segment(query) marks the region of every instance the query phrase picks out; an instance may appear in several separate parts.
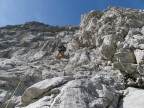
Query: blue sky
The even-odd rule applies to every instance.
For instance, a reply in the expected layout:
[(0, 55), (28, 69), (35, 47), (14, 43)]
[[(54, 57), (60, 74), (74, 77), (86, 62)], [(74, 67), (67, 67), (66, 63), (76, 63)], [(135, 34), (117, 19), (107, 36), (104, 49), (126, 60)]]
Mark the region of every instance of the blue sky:
[(36, 21), (51, 25), (60, 25), (58, 26), (67, 25), (79, 25), (81, 17), (81, 13), (82, 14), (86, 13), (92, 10), (103, 10), (108, 8), (108, 6), (119, 6), (136, 9), (143, 9), (144, 11), (144, 0), (0, 0), (0, 27), (2, 26), (9, 25), (24, 24), (25, 22)]

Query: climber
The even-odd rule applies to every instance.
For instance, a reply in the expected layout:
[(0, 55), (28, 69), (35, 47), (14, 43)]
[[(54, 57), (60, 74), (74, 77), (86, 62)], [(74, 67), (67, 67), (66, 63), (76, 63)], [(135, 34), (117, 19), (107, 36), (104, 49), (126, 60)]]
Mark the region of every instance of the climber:
[[(62, 44), (61, 43), (58, 47), (58, 49), (57, 56), (55, 57), (60, 58), (65, 57), (64, 52), (65, 52), (67, 47)], [(60, 55), (61, 53), (61, 57)]]

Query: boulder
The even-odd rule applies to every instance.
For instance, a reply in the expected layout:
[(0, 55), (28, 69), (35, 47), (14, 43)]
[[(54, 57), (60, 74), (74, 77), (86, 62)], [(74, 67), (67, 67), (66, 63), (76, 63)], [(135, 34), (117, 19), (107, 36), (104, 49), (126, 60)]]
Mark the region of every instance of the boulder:
[(136, 62), (135, 57), (133, 52), (132, 52), (128, 49), (124, 50), (124, 49), (121, 51), (117, 52), (114, 54), (117, 60), (120, 60), (121, 63), (133, 63), (134, 64)]
[(134, 19), (136, 20), (132, 19), (128, 19), (127, 22), (130, 27), (135, 28), (140, 28), (144, 26), (144, 23), (142, 21), (138, 20)]
[(87, 79), (75, 80), (68, 82), (62, 89), (59, 95), (57, 95), (50, 107), (53, 108), (64, 108), (62, 107), (69, 108), (86, 108), (103, 107), (101, 108), (110, 107), (116, 107), (118, 102), (119, 94), (115, 92), (113, 87), (111, 86), (108, 87), (108, 83), (109, 85), (113, 85), (113, 81), (112, 83), (108, 77), (106, 81), (104, 78), (104, 77), (95, 76), (90, 80)]
[(144, 94), (144, 90), (143, 89), (139, 89), (130, 87), (128, 88), (124, 91), (124, 96), (121, 100), (120, 106), (117, 108), (143, 108), (144, 104), (144, 97), (143, 99)]
[(137, 64), (128, 63), (124, 63), (114, 62), (113, 64), (113, 68), (116, 69), (123, 71), (124, 71), (128, 74), (133, 74), (131, 73), (136, 72), (137, 68)]
[(29, 105), (27, 104), (31, 104), (30, 103), (35, 101), (35, 99), (39, 99), (41, 96), (42, 95), (47, 92), (48, 92), (52, 89), (56, 87), (59, 87), (71, 80), (73, 79), (70, 77), (55, 77), (57, 78), (47, 79), (37, 83), (26, 89), (26, 90), (23, 94), (21, 100), (22, 98), (22, 102), (24, 106)]

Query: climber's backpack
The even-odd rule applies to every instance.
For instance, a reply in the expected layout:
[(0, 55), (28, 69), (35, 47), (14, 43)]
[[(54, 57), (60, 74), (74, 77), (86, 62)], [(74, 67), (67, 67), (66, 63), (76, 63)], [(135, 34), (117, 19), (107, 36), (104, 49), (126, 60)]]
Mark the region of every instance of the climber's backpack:
[(58, 51), (64, 51), (65, 52), (66, 51), (66, 47), (62, 44), (61, 43), (58, 47)]

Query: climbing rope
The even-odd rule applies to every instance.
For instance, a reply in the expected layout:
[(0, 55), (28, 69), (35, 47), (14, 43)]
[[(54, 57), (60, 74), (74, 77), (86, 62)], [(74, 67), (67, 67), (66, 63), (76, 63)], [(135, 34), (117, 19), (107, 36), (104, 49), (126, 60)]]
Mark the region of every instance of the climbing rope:
[(8, 102), (5, 107), (6, 108), (7, 108), (11, 100), (19, 87), (21, 83), (25, 76), (31, 74), (33, 71), (34, 73), (34, 70), (30, 72), (24, 75), (23, 75), (18, 84), (16, 88), (8, 101)]
[(6, 108), (7, 108), (10, 102), (14, 95), (21, 83), (25, 75), (24, 75), (20, 80), (16, 88), (8, 101), (8, 102), (5, 107)]
[[(8, 101), (8, 102), (5, 107), (6, 108), (7, 108), (11, 100), (19, 87), (22, 81), (26, 75), (23, 75), (23, 76), (20, 80), (16, 88)], [(27, 74), (27, 75), (32, 73), (33, 71)], [(59, 59), (61, 60), (60, 57)]]

